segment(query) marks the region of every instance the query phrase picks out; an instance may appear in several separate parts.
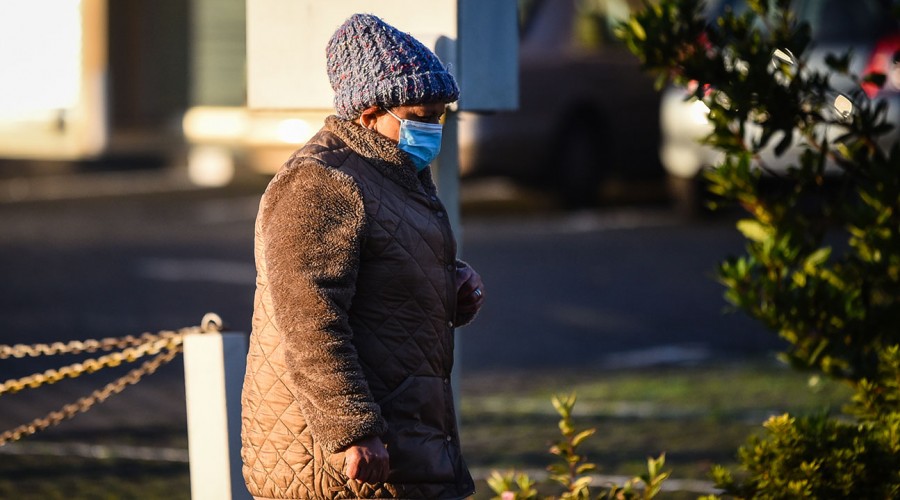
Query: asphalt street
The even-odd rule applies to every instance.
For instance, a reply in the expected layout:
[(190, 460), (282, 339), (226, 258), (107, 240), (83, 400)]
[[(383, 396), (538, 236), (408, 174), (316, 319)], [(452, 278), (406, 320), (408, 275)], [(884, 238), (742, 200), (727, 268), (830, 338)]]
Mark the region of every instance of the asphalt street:
[[(773, 335), (740, 314), (725, 314), (722, 290), (713, 277), (717, 261), (741, 250), (742, 242), (730, 218), (686, 222), (665, 206), (609, 208), (578, 212), (549, 211), (499, 215), (470, 214), (463, 219), (461, 235), (463, 258), (483, 274), (488, 301), (475, 323), (459, 332), (462, 380), (475, 380), (482, 374), (509, 373), (525, 375), (536, 370), (605, 370), (767, 355), (780, 345)], [(253, 225), (260, 193), (257, 189), (176, 191), (51, 201), (0, 204), (0, 344), (33, 343), (122, 336), (195, 325), (208, 310), (222, 315), (231, 330), (249, 331), (255, 274), (252, 251)], [(184, 421), (183, 376), (180, 358), (147, 380), (111, 399), (104, 407), (65, 425), (70, 429), (138, 425), (179, 425)], [(35, 418), (35, 412), (52, 409), (85, 394), (123, 371), (119, 368), (4, 397), (0, 430)], [(0, 379), (4, 380), (62, 364), (62, 359), (5, 360), (0, 365)]]

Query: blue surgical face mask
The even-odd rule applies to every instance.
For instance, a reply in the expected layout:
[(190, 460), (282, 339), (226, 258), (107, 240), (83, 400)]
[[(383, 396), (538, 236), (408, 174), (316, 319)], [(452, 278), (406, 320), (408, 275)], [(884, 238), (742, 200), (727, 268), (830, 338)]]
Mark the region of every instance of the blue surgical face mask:
[(398, 147), (410, 156), (417, 170), (420, 171), (430, 164), (439, 154), (441, 147), (442, 125), (415, 121), (401, 118), (389, 110), (384, 110), (400, 122), (399, 138)]

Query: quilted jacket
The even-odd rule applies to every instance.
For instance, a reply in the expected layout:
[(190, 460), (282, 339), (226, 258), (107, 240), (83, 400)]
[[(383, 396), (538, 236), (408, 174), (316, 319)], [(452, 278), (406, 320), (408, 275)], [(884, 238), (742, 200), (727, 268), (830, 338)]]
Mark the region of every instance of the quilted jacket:
[[(417, 175), (407, 155), (387, 138), (351, 122), (330, 116), (322, 130), (286, 162), (263, 194), (256, 223), (255, 250), (258, 275), (251, 337), (242, 397), (242, 471), (251, 494), (258, 498), (298, 499), (315, 498), (465, 498), (474, 492), (473, 482), (461, 455), (450, 381), (453, 358), (453, 328), (473, 319), (455, 317), (456, 300), (455, 275), (457, 267), (466, 265), (456, 259), (456, 242), (427, 168)], [(365, 484), (343, 475), (344, 448), (372, 434), (380, 436), (390, 455), (390, 474), (385, 484)]]

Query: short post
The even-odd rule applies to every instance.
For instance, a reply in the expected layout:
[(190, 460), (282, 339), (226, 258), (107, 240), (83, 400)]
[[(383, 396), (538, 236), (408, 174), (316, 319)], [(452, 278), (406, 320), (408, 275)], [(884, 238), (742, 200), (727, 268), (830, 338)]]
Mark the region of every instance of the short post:
[(241, 410), (241, 392), (248, 348), (248, 339), (245, 334), (236, 332), (189, 334), (184, 337), (184, 359), (191, 488), (191, 495), (194, 500), (242, 500), (251, 498), (242, 477), (240, 452)]

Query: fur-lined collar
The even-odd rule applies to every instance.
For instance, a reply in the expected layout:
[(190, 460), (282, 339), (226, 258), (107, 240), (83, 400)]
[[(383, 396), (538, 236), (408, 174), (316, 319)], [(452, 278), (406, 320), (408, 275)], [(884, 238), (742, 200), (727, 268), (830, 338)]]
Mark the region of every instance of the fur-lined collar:
[(415, 168), (409, 156), (403, 151), (399, 149), (396, 143), (379, 133), (365, 128), (352, 121), (332, 115), (326, 118), (325, 128), (337, 136), (355, 152), (376, 168), (384, 175), (406, 188), (413, 191), (424, 190), (429, 196), (436, 192), (431, 173), (430, 166), (417, 173)]

